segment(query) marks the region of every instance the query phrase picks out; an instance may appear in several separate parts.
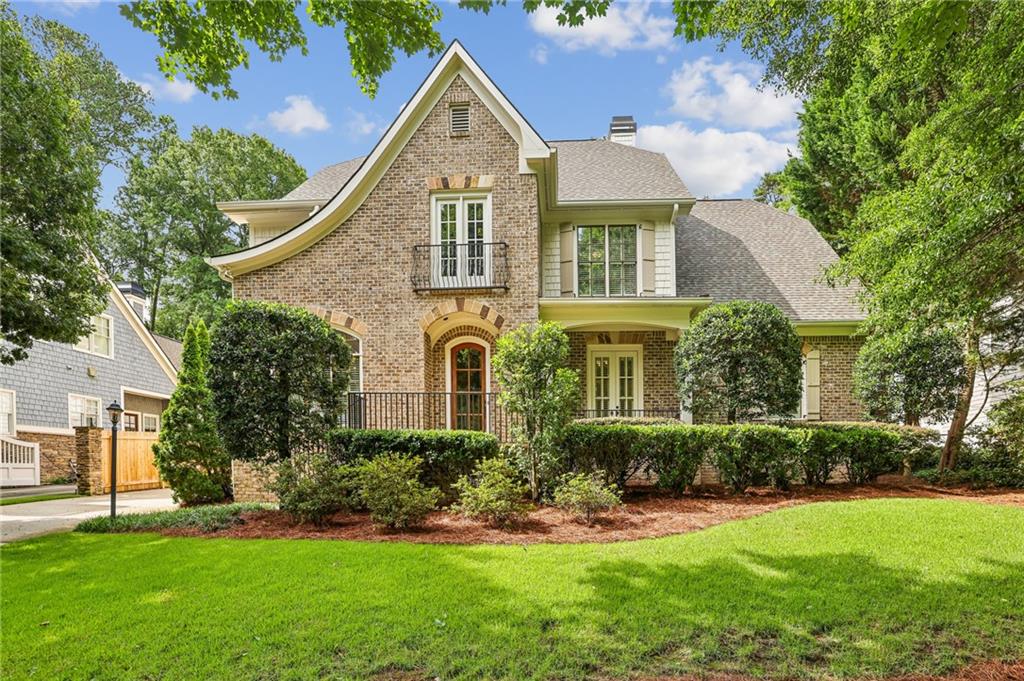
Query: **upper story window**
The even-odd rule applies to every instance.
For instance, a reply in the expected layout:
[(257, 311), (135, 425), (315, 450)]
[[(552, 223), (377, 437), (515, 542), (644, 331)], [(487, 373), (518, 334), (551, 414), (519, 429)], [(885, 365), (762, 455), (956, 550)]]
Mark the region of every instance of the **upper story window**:
[(433, 288), (468, 288), (489, 286), (491, 282), (491, 215), (490, 196), (486, 194), (436, 196), (432, 198), (431, 279)]
[(8, 435), (16, 432), (15, 394), (13, 390), (0, 390), (0, 435)]
[(83, 337), (74, 347), (79, 350), (107, 357), (112, 357), (112, 335), (113, 329), (112, 318), (107, 315), (95, 315), (90, 320), (93, 330), (89, 335)]
[(470, 130), (470, 108), (468, 103), (452, 104), (449, 109), (450, 121), (450, 134), (467, 134)]
[(624, 225), (582, 225), (577, 227), (577, 293), (582, 297), (619, 296), (636, 296), (638, 291), (638, 227), (634, 224)]
[(101, 406), (99, 398), (79, 395), (69, 394), (69, 422), (71, 427), (82, 426), (101, 426), (100, 413)]

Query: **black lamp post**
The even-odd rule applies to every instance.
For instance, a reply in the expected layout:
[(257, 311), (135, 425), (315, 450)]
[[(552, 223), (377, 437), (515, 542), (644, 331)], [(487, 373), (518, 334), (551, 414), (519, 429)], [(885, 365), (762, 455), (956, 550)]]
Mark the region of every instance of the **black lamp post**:
[(116, 490), (117, 480), (116, 476), (117, 456), (117, 435), (121, 415), (124, 410), (116, 400), (107, 407), (108, 416), (111, 423), (111, 480), (110, 517), (112, 522), (116, 517)]

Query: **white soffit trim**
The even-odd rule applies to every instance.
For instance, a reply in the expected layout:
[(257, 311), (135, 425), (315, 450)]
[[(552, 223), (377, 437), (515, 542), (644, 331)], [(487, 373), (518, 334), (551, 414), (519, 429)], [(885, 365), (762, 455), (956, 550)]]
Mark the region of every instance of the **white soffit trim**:
[(229, 254), (207, 258), (207, 262), (216, 268), (224, 279), (281, 261), (303, 250), (325, 236), (351, 216), (373, 189), (457, 75), (461, 76), (518, 144), (520, 156), (520, 172), (526, 174), (535, 173), (528, 161), (548, 159), (552, 151), (458, 41), (454, 41), (356, 172), (330, 201), (313, 215), (283, 234), (254, 247)]

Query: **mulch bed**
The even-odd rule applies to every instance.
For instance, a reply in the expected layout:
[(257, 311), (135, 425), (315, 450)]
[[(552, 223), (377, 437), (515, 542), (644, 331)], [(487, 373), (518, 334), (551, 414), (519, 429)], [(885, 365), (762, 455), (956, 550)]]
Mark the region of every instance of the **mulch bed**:
[[(973, 664), (948, 675), (911, 675), (879, 679), (873, 676), (873, 681), (1024, 681), (1024, 663), (1006, 663), (994, 661)], [(641, 677), (640, 681), (755, 681), (754, 677), (731, 674), (711, 674), (696, 676), (691, 675), (685, 676)]]
[(874, 484), (861, 486), (837, 485), (821, 488), (797, 488), (789, 492), (755, 489), (741, 495), (727, 493), (720, 489), (702, 490), (692, 496), (673, 498), (649, 489), (632, 490), (621, 507), (601, 517), (591, 526), (586, 526), (560, 510), (543, 506), (535, 508), (521, 525), (508, 529), (496, 528), (444, 512), (433, 512), (422, 527), (410, 530), (396, 531), (374, 526), (366, 513), (340, 513), (325, 527), (294, 523), (288, 514), (274, 510), (250, 512), (242, 515), (242, 524), (207, 534), (197, 529), (165, 530), (165, 534), (180, 536), (210, 536), (240, 538), (279, 538), (328, 539), (453, 544), (511, 544), (611, 542), (658, 537), (691, 532), (733, 520), (746, 518), (787, 507), (816, 502), (880, 498), (942, 498), (1024, 506), (1024, 490), (973, 490), (966, 488), (941, 488), (907, 482), (896, 476)]

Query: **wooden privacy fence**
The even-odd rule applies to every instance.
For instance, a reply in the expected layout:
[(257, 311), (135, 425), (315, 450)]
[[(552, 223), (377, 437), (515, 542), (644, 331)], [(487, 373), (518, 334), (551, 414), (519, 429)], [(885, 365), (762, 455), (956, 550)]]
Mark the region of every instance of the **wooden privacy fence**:
[[(118, 491), (142, 490), (159, 488), (163, 486), (155, 462), (153, 447), (159, 435), (154, 432), (118, 432), (117, 485)], [(104, 429), (102, 443), (102, 477), (103, 493), (109, 493), (111, 489), (110, 471), (111, 451), (111, 433)]]

